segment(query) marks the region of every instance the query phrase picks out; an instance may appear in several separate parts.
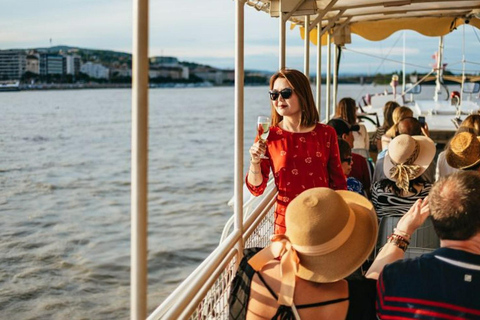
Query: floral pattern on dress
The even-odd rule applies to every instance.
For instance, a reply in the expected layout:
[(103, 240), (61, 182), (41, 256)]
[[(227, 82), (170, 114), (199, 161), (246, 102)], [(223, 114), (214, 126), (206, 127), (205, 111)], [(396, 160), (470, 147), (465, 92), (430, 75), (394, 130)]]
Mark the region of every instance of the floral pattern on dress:
[(256, 187), (246, 183), (249, 190), (256, 196), (264, 192), (270, 171), (272, 170), (278, 192), (275, 216), (275, 233), (282, 235), (285, 231), (285, 208), (297, 195), (307, 189), (318, 187), (329, 187), (335, 189), (347, 190), (346, 179), (341, 168), (341, 164), (338, 149), (337, 135), (334, 128), (318, 123), (313, 131), (302, 133), (295, 133), (282, 130), (278, 127), (272, 127), (267, 142), (267, 159), (261, 160), (261, 168), (263, 179), (262, 184)]

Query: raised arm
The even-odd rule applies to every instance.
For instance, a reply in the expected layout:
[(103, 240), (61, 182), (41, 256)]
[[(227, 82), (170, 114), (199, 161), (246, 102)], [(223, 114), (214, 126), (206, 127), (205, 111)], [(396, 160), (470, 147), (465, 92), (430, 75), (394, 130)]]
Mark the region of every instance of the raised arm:
[(417, 228), (421, 226), (429, 215), (429, 210), (428, 197), (417, 200), (407, 213), (399, 220), (392, 236), (389, 240), (383, 247), (377, 256), (366, 274), (366, 278), (377, 279), (384, 266), (397, 260), (403, 259), (406, 247), (402, 248), (405, 244), (402, 239), (409, 241), (410, 237)]

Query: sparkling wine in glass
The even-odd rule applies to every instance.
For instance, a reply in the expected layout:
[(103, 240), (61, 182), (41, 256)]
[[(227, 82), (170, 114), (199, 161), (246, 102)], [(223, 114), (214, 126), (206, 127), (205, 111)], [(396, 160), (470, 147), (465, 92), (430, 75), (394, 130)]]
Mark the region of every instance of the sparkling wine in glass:
[[(257, 122), (257, 129), (259, 141), (260, 140), (265, 142), (269, 134), (270, 120), (270, 118), (265, 116), (259, 116)], [(264, 159), (268, 159), (268, 157), (267, 157), (262, 154), (260, 158)]]

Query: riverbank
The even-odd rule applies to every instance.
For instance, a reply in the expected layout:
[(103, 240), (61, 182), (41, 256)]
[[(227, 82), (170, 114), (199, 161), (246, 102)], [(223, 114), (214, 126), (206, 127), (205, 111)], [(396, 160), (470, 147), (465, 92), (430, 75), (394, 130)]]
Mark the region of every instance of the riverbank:
[[(23, 85), (18, 86), (18, 90), (24, 91), (33, 90), (61, 90), (84, 89), (120, 89), (131, 88), (131, 83), (77, 83), (73, 84), (45, 84)], [(213, 87), (212, 83), (208, 83), (170, 83), (154, 84), (150, 84), (150, 88), (184, 88), (207, 87)]]

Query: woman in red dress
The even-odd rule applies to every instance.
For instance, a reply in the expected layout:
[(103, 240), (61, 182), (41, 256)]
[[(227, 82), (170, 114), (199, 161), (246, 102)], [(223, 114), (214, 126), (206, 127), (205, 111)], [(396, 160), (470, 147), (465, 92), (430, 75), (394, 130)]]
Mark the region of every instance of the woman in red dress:
[[(275, 234), (284, 234), (286, 230), (285, 225), (285, 211), (288, 204), (304, 190), (317, 187), (327, 187), (338, 190), (346, 190), (347, 184), (342, 170), (336, 133), (334, 129), (326, 125), (319, 123), (319, 118), (308, 78), (299, 71), (291, 69), (284, 69), (274, 74), (270, 80), (271, 116), (272, 121), (267, 141), (257, 140), (249, 150), (251, 156), (249, 171), (246, 177), (246, 184), (251, 193), (256, 196), (261, 195), (266, 187), (270, 171), (272, 171), (278, 193), (275, 214)], [(261, 159), (262, 153), (269, 159)]]

